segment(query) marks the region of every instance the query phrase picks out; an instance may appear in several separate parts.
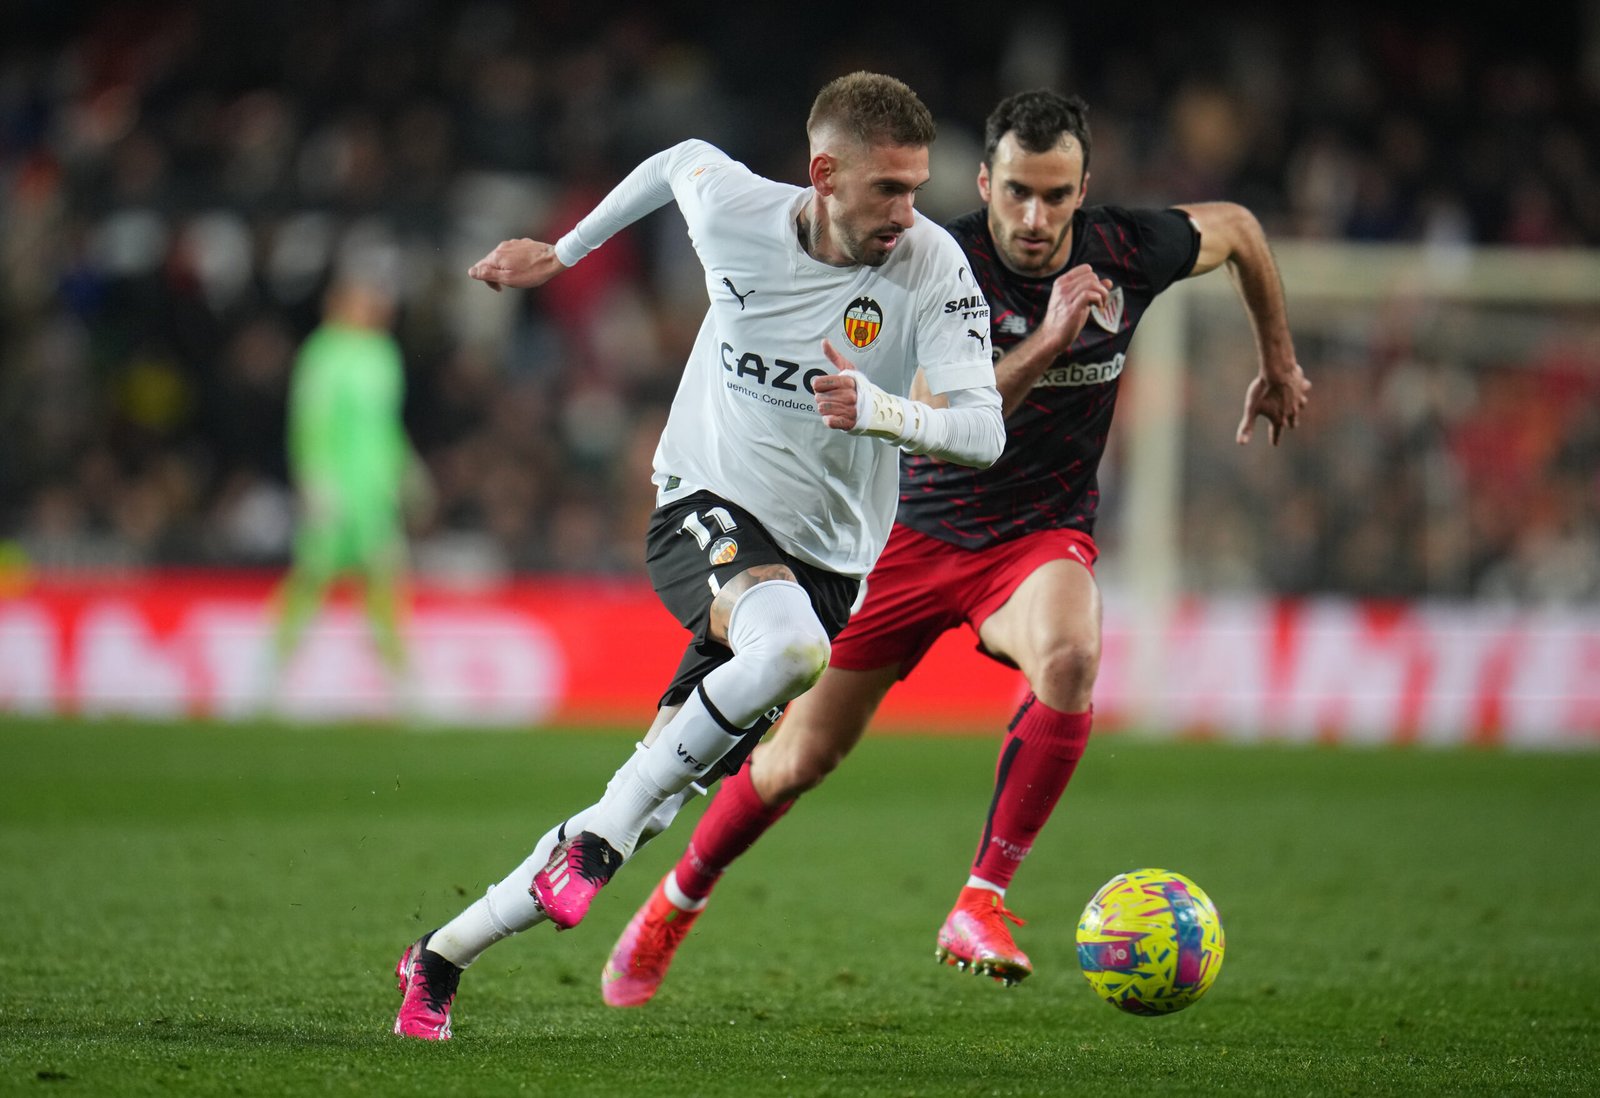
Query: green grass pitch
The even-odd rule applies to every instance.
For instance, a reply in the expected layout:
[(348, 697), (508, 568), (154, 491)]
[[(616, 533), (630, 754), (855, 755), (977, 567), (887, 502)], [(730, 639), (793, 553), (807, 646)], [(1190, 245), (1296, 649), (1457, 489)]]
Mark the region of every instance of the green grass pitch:
[[(1600, 1091), (1600, 756), (1154, 744), (1129, 737), (1100, 737), (1010, 893), (1037, 975), (1013, 990), (934, 964), (933, 935), (964, 875), (989, 793), (995, 739), (871, 738), (727, 877), (655, 1003), (640, 1010), (610, 1011), (598, 999), (598, 972), (620, 928), (681, 847), (697, 808), (615, 880), (582, 928), (558, 935), (546, 926), (492, 949), (463, 979), (452, 1043), (432, 1046), (393, 1038), (393, 963), (408, 941), (454, 913), (517, 862), (550, 821), (588, 801), (630, 746), (622, 734), (445, 732), (0, 720), (0, 922), (6, 960), (0, 1004), (0, 1094), (753, 1095), (1588, 1094)], [(1076, 969), (1073, 929), (1084, 901), (1112, 873), (1150, 864), (1190, 874), (1219, 904), (1229, 945), (1219, 982), (1195, 1008), (1165, 1019), (1127, 1017), (1098, 1001)]]

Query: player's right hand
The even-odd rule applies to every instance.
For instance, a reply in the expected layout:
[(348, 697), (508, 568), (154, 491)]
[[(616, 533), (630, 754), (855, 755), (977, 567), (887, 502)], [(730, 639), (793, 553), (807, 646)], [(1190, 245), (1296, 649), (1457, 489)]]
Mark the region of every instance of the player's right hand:
[(1109, 280), (1098, 278), (1088, 264), (1080, 264), (1059, 276), (1053, 283), (1051, 297), (1039, 329), (1048, 333), (1049, 338), (1057, 342), (1062, 353), (1078, 337), (1087, 321), (1092, 307), (1107, 305), (1112, 285)]
[(866, 387), (858, 386), (856, 379), (860, 376), (854, 364), (837, 350), (825, 337), (821, 342), (822, 353), (840, 372), (818, 377), (814, 383), (813, 394), (814, 403), (825, 424), (832, 429), (853, 432), (863, 416), (864, 397), (870, 392)]
[(468, 270), (469, 277), (485, 282), (497, 292), (504, 286), (516, 288), (531, 288), (539, 286), (567, 268), (556, 256), (553, 245), (542, 242), (523, 238), (502, 242)]

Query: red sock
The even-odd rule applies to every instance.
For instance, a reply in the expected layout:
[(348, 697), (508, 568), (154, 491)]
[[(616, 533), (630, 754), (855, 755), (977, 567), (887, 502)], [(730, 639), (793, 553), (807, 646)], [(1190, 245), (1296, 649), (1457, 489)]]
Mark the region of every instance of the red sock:
[(695, 828), (689, 843), (674, 872), (678, 886), (690, 899), (701, 900), (708, 896), (717, 880), (729, 865), (792, 807), (793, 799), (775, 807), (769, 807), (762, 801), (751, 780), (750, 767), (746, 766), (724, 780)]
[(1088, 743), (1093, 711), (1066, 714), (1049, 708), (1030, 693), (1010, 725), (998, 758), (994, 795), (971, 874), (1005, 888), (1054, 809)]

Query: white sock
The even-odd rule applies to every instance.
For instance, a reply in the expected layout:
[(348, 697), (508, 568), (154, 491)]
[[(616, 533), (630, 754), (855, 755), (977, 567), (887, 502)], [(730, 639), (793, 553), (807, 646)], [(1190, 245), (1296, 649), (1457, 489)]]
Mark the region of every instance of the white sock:
[(688, 801), (705, 792), (692, 782), (689, 786), (664, 800), (646, 823), (639, 840), (639, 847), (667, 829)]
[(764, 581), (753, 586), (738, 599), (729, 615), (728, 642), (735, 658), (710, 672), (702, 683), (711, 701), (730, 724), (747, 729), (768, 710), (796, 698), (815, 682), (827, 665), (831, 642), (804, 588), (791, 581)]
[[(593, 810), (593, 805), (546, 832), (526, 859), (503, 880), (489, 887), (484, 895), (435, 932), (429, 942), (429, 948), (464, 969), (495, 943), (547, 920), (546, 912), (532, 899), (529, 889), (534, 875), (545, 866), (560, 836), (570, 837), (583, 830)], [(697, 794), (686, 789), (666, 800), (651, 817), (640, 840), (641, 844), (666, 829), (687, 801)], [(687, 908), (687, 897), (678, 905)]]
[(738, 729), (731, 735), (710, 712), (697, 691), (690, 696), (653, 744), (637, 756), (638, 764), (630, 773), (619, 770), (585, 828), (603, 837), (625, 860), (632, 854), (648, 824), (663, 807), (742, 739)]
[(743, 734), (769, 709), (793, 699), (814, 683), (826, 666), (831, 645), (804, 588), (790, 581), (768, 581), (757, 584), (740, 597), (731, 612), (728, 633), (733, 658), (709, 672), (638, 760), (637, 770), (628, 776), (619, 770), (587, 828), (604, 838), (625, 859), (631, 855), (651, 817), (665, 801), (701, 777), (743, 738)]
[(663, 882), (663, 891), (667, 898), (673, 905), (681, 910), (689, 912), (696, 912), (704, 909), (709, 900), (709, 896), (696, 900), (689, 897), (683, 892), (676, 879), (675, 871), (669, 871)]
[(975, 875), (970, 875), (966, 883), (966, 887), (973, 888), (977, 888), (989, 890), (997, 893), (1003, 898), (1006, 892), (1005, 888)]
[(559, 826), (545, 833), (525, 860), (500, 881), (490, 886), (484, 895), (435, 932), (429, 942), (428, 948), (465, 969), (493, 944), (546, 920), (547, 916), (528, 892), (534, 875), (545, 866), (558, 839)]
[[(427, 947), (463, 969), (469, 966), (491, 945), (533, 924), (532, 920), (516, 918), (519, 913), (498, 914), (492, 905), (491, 897), (499, 885), (491, 885), (485, 894), (443, 926), (434, 932)], [(514, 927), (505, 921), (505, 915), (509, 915), (513, 922), (526, 922), (524, 926)]]
[[(486, 894), (433, 933), (428, 948), (465, 969), (493, 944), (547, 920), (547, 916), (528, 891), (535, 874), (544, 867), (560, 837), (570, 837), (585, 829), (598, 806), (589, 806), (548, 831), (537, 842), (531, 852), (507, 877), (486, 889)], [(687, 790), (664, 801), (646, 822), (644, 838), (652, 837), (665, 829), (694, 793)], [(608, 790), (629, 779), (637, 766), (645, 745), (636, 743), (634, 751), (608, 784)]]

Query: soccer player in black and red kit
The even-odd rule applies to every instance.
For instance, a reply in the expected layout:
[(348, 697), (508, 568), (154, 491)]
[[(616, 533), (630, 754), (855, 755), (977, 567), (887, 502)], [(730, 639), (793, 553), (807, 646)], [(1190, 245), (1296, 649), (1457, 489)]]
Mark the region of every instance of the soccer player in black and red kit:
[(603, 972), (602, 992), (612, 1006), (641, 1005), (652, 996), (721, 872), (849, 753), (892, 684), (907, 675), (943, 631), (966, 624), (977, 636), (981, 652), (1022, 670), (1031, 692), (1009, 724), (996, 767), (994, 793), (967, 881), (936, 939), (940, 959), (1012, 984), (1032, 973), (1031, 963), (1010, 934), (1004, 892), (1066, 787), (1088, 741), (1101, 641), (1101, 602), (1094, 578), (1097, 468), (1105, 448), (1128, 346), (1138, 322), (1157, 295), (1175, 281), (1226, 265), (1237, 282), (1259, 347), (1259, 371), (1248, 387), (1236, 441), (1248, 443), (1258, 416), (1268, 419), (1272, 443), (1297, 422), (1311, 388), (1295, 358), (1280, 281), (1261, 227), (1246, 209), (1224, 201), (1156, 210), (1084, 205), (1091, 142), (1083, 101), (1040, 90), (1008, 97), (989, 117), (977, 187), (986, 206), (948, 225), (969, 259), (973, 293), (945, 302), (945, 309), (988, 318), (1009, 436), (1001, 459), (983, 471), (916, 457), (903, 457), (900, 506), (888, 545), (866, 583), (866, 600), (834, 643), (829, 667), (743, 768), (722, 783), (682, 857), (628, 924)]

